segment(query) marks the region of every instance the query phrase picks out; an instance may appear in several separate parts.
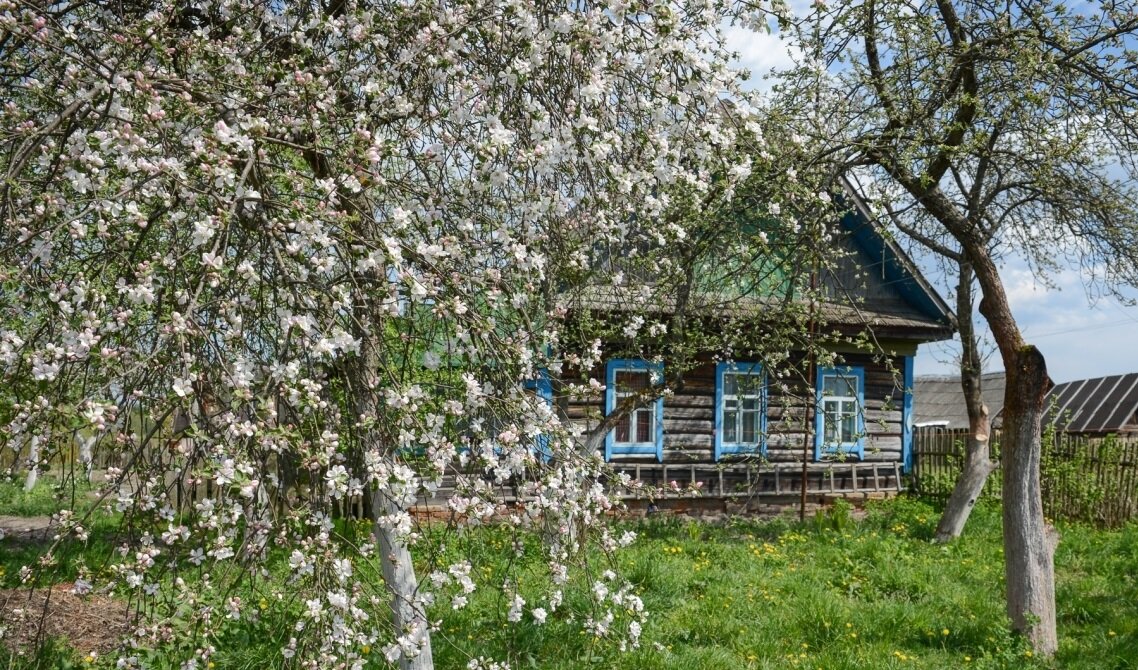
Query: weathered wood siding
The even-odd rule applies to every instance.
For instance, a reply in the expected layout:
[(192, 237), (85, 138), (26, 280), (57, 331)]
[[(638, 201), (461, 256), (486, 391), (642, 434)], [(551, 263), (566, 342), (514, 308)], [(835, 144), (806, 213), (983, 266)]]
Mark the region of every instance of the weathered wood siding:
[[(715, 364), (709, 357), (705, 362), (686, 374), (682, 390), (664, 399), (664, 463), (714, 462)], [(875, 362), (872, 356), (864, 354), (844, 354), (842, 364), (863, 367), (865, 371), (865, 462), (902, 461), (902, 406), (903, 392), (900, 374), (903, 363), (901, 356), (890, 359), (896, 376), (884, 362)], [(768, 370), (767, 381), (767, 460), (773, 462), (801, 462), (804, 454), (813, 461), (814, 396), (812, 386), (801, 379), (801, 371), (792, 372), (782, 379)], [(604, 406), (603, 391), (586, 398), (559, 398), (559, 408), (584, 434), (595, 428), (603, 416)], [(656, 462), (654, 457), (617, 456), (613, 460), (633, 462)], [(595, 372), (597, 379), (604, 380), (603, 368)], [(807, 435), (805, 419), (809, 420), (809, 442), (804, 444)]]

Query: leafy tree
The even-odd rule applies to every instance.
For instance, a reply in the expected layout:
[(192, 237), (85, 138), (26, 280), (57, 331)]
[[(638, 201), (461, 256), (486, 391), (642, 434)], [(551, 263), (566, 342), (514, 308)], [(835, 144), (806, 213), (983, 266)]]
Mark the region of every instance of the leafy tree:
[[(606, 550), (622, 543), (599, 526), (615, 500), (597, 485), (603, 464), (580, 449), (556, 414), (524, 392), (525, 382), (569, 360), (584, 364), (602, 354), (562, 336), (566, 294), (607, 271), (588, 264), (598, 240), (624, 238), (630, 221), (668, 220), (655, 249), (685, 237), (686, 210), (722, 198), (748, 173), (734, 148), (746, 119), (724, 112), (723, 92), (742, 97), (721, 45), (724, 3), (509, 3), (160, 1), (53, 3), (7, 1), (0, 4), (1, 169), (0, 204), (0, 383), (5, 389), (3, 439), (13, 447), (37, 437), (44, 453), (68, 453), (79, 434), (121, 457), (101, 495), (122, 510), (135, 548), (114, 567), (112, 585), (129, 590), (153, 623), (133, 640), (142, 647), (189, 636), (178, 660), (203, 667), (227, 621), (252, 619), (257, 609), (229, 594), (235, 580), (260, 573), (276, 552), (288, 554), (289, 586), (263, 586), (296, 627), (275, 662), (316, 667), (359, 667), (370, 645), (404, 668), (432, 667), (429, 604), (437, 599), (462, 608), (480, 576), (469, 564), (431, 553), (412, 508), (456, 468), (464, 473), (448, 508), (465, 525), (499, 518), (511, 524), (590, 529), (590, 533), (549, 533), (550, 585), (540, 602), (525, 602), (516, 583), (508, 583), (511, 621), (543, 618), (564, 605), (561, 588), (570, 565), (587, 557), (585, 541)], [(630, 586), (613, 578), (579, 617), (595, 634), (636, 644), (643, 611)], [(366, 495), (375, 537), (359, 546), (332, 522), (331, 511), (352, 495)], [(214, 493), (193, 505), (171, 503), (171, 489), (191, 480)], [(508, 514), (499, 491), (524, 481), (524, 509)], [(63, 513), (63, 538), (84, 536), (85, 518)], [(553, 457), (546, 463), (532, 447), (540, 434)], [(79, 589), (96, 587), (95, 572), (84, 571)], [(704, 193), (713, 174), (719, 191)]]
[(998, 252), (1018, 252), (1042, 276), (1065, 264), (1083, 268), (1092, 290), (1111, 292), (1138, 279), (1138, 214), (1134, 154), (1138, 137), (1134, 39), (1138, 24), (1138, 6), (1131, 2), (1094, 3), (1078, 9), (1052, 1), (932, 0), (918, 3), (871, 1), (815, 5), (801, 21), (783, 12), (780, 18), (803, 55), (803, 64), (779, 76), (779, 106), (836, 170), (861, 176), (868, 196), (876, 194), (905, 214), (902, 232), (917, 238), (937, 230), (974, 273), (983, 295), (978, 309), (988, 322), (1007, 374), (1002, 447), (1005, 554), (1008, 612), (1016, 628), (1028, 634), (1037, 652), (1049, 655), (1056, 650), (1053, 555), (1057, 537), (1043, 519), (1039, 483), (1041, 402), (1050, 385), (1042, 353), (1024, 339), (1012, 312), (996, 260)]

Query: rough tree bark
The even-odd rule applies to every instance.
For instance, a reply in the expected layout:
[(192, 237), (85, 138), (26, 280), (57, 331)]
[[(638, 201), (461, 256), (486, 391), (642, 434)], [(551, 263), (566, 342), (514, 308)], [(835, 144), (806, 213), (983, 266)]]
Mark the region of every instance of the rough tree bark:
[[(384, 518), (404, 511), (383, 491), (374, 491), (371, 497), (370, 519), (386, 586), (390, 594), (393, 631), (396, 638), (410, 633), (419, 639), (419, 654), (413, 655), (403, 654), (399, 660), (399, 670), (433, 670), (434, 666), (430, 637), (429, 623), (424, 605), (418, 599), (418, 583), (409, 547), (383, 522)], [(376, 316), (368, 323), (357, 322), (354, 334), (360, 342), (359, 355), (348, 370), (355, 399), (356, 416), (370, 418), (374, 423), (359, 430), (358, 439), (360, 452), (384, 451), (382, 431), (375, 426), (380, 423), (382, 408), (378, 396), (382, 351), (382, 344), (377, 334), (382, 332), (382, 321)], [(379, 310), (369, 310), (372, 300), (364, 291), (357, 298), (365, 313), (373, 316), (379, 314)]]
[(34, 489), (38, 481), (40, 453), (39, 445), (40, 441), (39, 436), (33, 435), (29, 441), (29, 455), (28, 459), (30, 466), (26, 476), (24, 487), (24, 491), (30, 491)]
[(955, 485), (938, 525), (934, 540), (939, 543), (948, 542), (960, 536), (990, 474), (998, 465), (990, 459), (990, 419), (988, 407), (984, 404), (981, 392), (981, 360), (972, 316), (973, 308), (973, 287), (974, 273), (969, 262), (963, 256), (960, 261), (956, 301), (958, 325), (962, 346), (961, 381), (969, 422), (969, 429), (965, 447), (965, 461), (963, 470)]
[(418, 584), (411, 554), (406, 544), (398, 540), (393, 533), (377, 521), (382, 515), (394, 514), (402, 511), (387, 496), (375, 491), (372, 496), (373, 533), (380, 553), (383, 576), (392, 597), (392, 620), (396, 636), (411, 633), (420, 638), (421, 644), (418, 654), (411, 658), (405, 655), (400, 659), (399, 666), (401, 670), (433, 670), (434, 666), (427, 615), (423, 604), (417, 600)]
[(973, 244), (964, 235), (965, 250), (972, 259), (983, 293), (979, 309), (988, 323), (1003, 359), (1006, 375), (1006, 385), (1002, 432), (1003, 531), (1008, 614), (1014, 628), (1028, 636), (1035, 651), (1042, 656), (1052, 656), (1058, 648), (1054, 588), (1054, 555), (1059, 535), (1046, 522), (1043, 514), (1040, 478), (1041, 446), (1041, 423), (1044, 410), (1044, 398), (1051, 386), (1043, 356), (1035, 346), (1025, 343), (1014, 319), (995, 264), (980, 245)]

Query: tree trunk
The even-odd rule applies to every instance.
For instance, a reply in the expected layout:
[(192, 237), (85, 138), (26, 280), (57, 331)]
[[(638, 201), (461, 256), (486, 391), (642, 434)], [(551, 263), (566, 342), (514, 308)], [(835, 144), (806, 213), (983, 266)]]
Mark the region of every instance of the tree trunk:
[(965, 461), (963, 470), (946, 505), (935, 534), (935, 542), (944, 543), (959, 537), (990, 474), (997, 466), (990, 458), (990, 415), (982, 396), (982, 364), (973, 321), (973, 287), (974, 271), (965, 256), (960, 259), (956, 302), (958, 326), (962, 344), (961, 367), (961, 381), (969, 422), (969, 433), (965, 447)]
[(430, 670), (434, 668), (428, 620), (423, 604), (416, 600), (418, 593), (418, 584), (410, 550), (391, 531), (376, 520), (382, 516), (402, 512), (384, 493), (376, 492), (372, 494), (373, 532), (380, 554), (383, 576), (392, 597), (392, 620), (397, 638), (406, 635), (418, 640), (419, 650), (417, 655), (409, 656), (406, 652), (399, 660), (400, 670)]
[[(936, 530), (934, 541), (938, 543), (946, 543), (960, 536), (975, 504), (979, 498), (989, 475), (998, 466), (990, 458), (988, 435), (979, 437), (974, 428), (967, 439), (964, 468), (960, 475), (948, 500)], [(983, 424), (988, 424), (986, 411)]]
[(1044, 358), (1037, 348), (1024, 342), (1014, 319), (996, 267), (986, 249), (965, 237), (962, 241), (972, 261), (983, 292), (980, 308), (1000, 349), (1006, 372), (1006, 385), (1002, 427), (1003, 523), (1007, 610), (1014, 629), (1028, 636), (1035, 652), (1042, 657), (1052, 656), (1058, 648), (1057, 639), (1053, 557), (1058, 539), (1057, 533), (1047, 525), (1043, 515), (1040, 480), (1041, 448), (1041, 423), (1044, 410), (1044, 398), (1051, 385)]
[(1034, 346), (1027, 345), (1020, 348), (1016, 367), (1008, 369), (1002, 448), (1003, 488), (1003, 527), (1008, 605), (1008, 614), (1015, 629), (1024, 632), (1030, 639), (1034, 650), (1042, 656), (1052, 656), (1057, 649), (1057, 641), (1053, 555), (1059, 538), (1057, 532), (1045, 522), (1042, 506), (1040, 478), (1041, 445), (1040, 432), (1044, 397), (1050, 385), (1043, 357)]
[(30, 467), (27, 474), (23, 491), (28, 492), (34, 489), (38, 481), (40, 453), (39, 445), (40, 441), (39, 436), (34, 435), (30, 438), (29, 445), (29, 459)]

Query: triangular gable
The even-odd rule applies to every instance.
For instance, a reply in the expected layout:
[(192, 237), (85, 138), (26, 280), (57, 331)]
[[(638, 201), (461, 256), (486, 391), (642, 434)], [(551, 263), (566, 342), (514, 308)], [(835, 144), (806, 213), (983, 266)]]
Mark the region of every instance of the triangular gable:
[(891, 236), (885, 234), (864, 202), (848, 182), (843, 179), (842, 183), (851, 208), (841, 220), (842, 228), (849, 232), (860, 251), (868, 257), (873, 266), (881, 269), (881, 281), (888, 286), (908, 305), (924, 317), (952, 328), (955, 323), (955, 316), (948, 305), (922, 274), (917, 266)]

